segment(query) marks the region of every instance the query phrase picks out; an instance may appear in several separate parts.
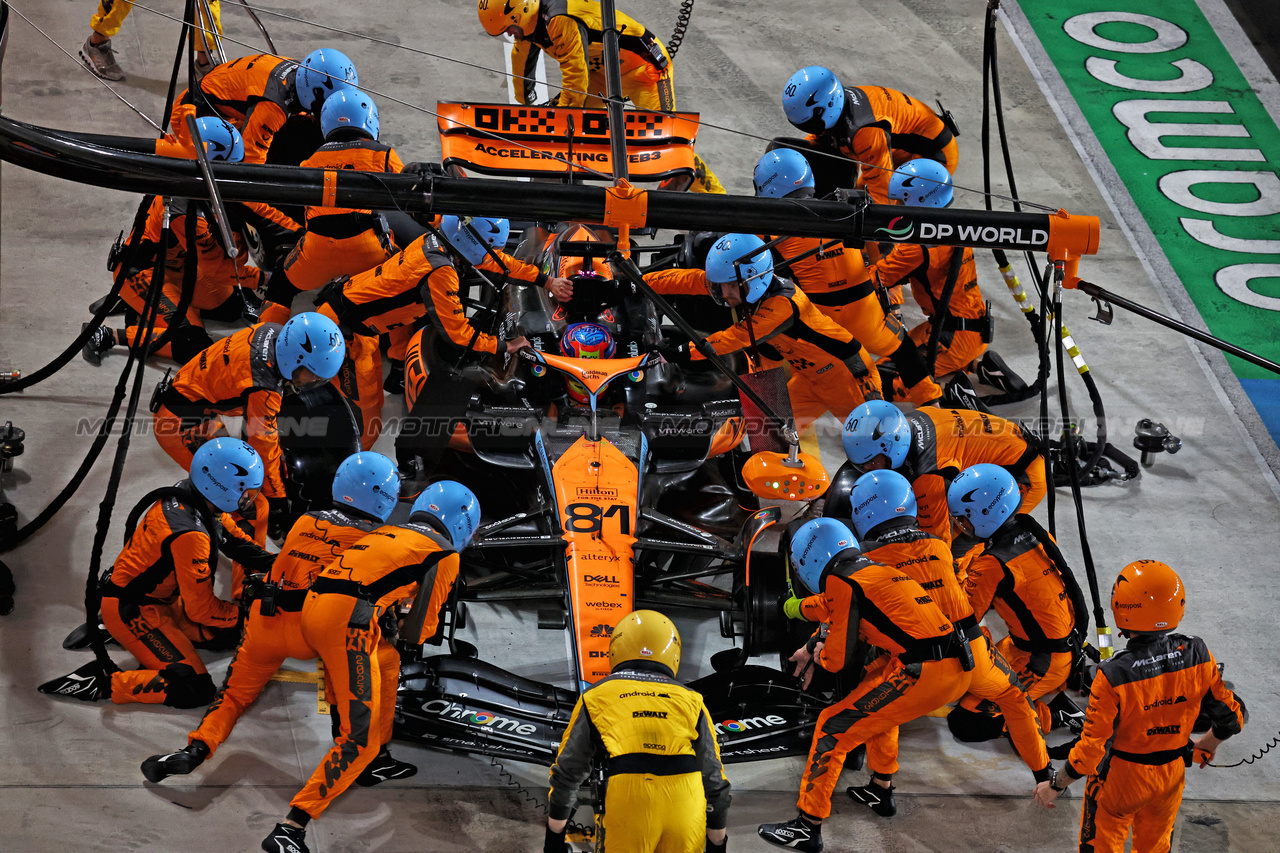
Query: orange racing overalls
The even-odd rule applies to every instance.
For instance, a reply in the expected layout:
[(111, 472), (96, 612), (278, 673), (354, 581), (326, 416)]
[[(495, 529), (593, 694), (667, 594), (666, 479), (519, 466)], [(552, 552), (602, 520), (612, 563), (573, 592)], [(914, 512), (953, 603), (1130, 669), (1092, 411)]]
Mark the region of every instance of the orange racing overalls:
[(182, 480), (172, 492), (151, 505), (127, 534), (125, 545), (100, 586), (102, 619), (108, 631), (142, 665), (140, 669), (117, 672), (111, 676), (111, 699), (116, 704), (134, 703), (163, 704), (180, 708), (202, 707), (214, 697), (214, 685), (193, 644), (235, 629), (241, 617), (237, 604), (219, 599), (214, 592), (211, 537), (230, 534), (223, 550), (254, 568), (265, 568), (273, 558), (242, 533), (230, 515), (207, 513), (205, 502), (188, 480)]
[[(980, 697), (999, 707), (1005, 718), (1014, 748), (1039, 781), (1050, 779), (1049, 758), (1034, 707), (1018, 675), (992, 643), (988, 632), (980, 628), (972, 607), (957, 578), (957, 570), (948, 543), (921, 530), (913, 517), (887, 522), (870, 531), (876, 538), (862, 541), (862, 551), (867, 558), (900, 570), (917, 581), (970, 642), (974, 665), (968, 695)], [(897, 772), (898, 731), (896, 727), (867, 741), (867, 767), (873, 772), (888, 776)]]
[[(869, 354), (848, 331), (818, 310), (803, 292), (787, 279), (777, 277), (748, 316), (733, 326), (708, 336), (707, 340), (718, 354), (726, 354), (768, 342), (791, 364), (792, 373), (787, 386), (797, 430), (803, 431), (827, 410), (841, 420), (855, 407), (870, 399), (881, 399), (879, 377)], [(706, 273), (695, 269), (669, 269), (644, 274), (645, 281), (662, 294), (708, 295)], [(696, 360), (702, 356), (694, 350), (690, 356)]]
[[(184, 362), (214, 342), (203, 330), (202, 312), (219, 308), (233, 296), (237, 287), (257, 290), (261, 279), (260, 270), (242, 263), (246, 255), (241, 241), (236, 237), (240, 252), (236, 259), (228, 258), (221, 243), (210, 228), (208, 211), (203, 203), (176, 198), (171, 200), (171, 232), (173, 240), (166, 254), (165, 270), (155, 336), (168, 325), (179, 323), (193, 327), (189, 334), (180, 332), (155, 354)], [(164, 216), (164, 198), (156, 197), (148, 211), (142, 239), (146, 249), (141, 256), (146, 261), (127, 272), (120, 297), (140, 316), (144, 314), (154, 270), (154, 255), (160, 243)], [(196, 264), (194, 290), (184, 318), (180, 320), (174, 318), (181, 299), (185, 268), (188, 261)], [(139, 326), (130, 325), (118, 339), (118, 343), (133, 345), (142, 331)], [(187, 242), (186, 216), (196, 215), (196, 237), (194, 254)]]
[(1002, 466), (1012, 474), (1022, 490), (1022, 502), (1018, 513), (1030, 513), (1047, 494), (1044, 459), (1023, 436), (1020, 427), (1011, 421), (991, 415), (970, 410), (923, 408), (905, 415), (912, 428), (912, 444), (904, 464), (898, 469), (912, 484), (918, 505), (917, 517), (921, 528), (951, 543), (951, 523), (946, 494), (951, 481), (964, 469), (979, 463), (992, 463)]
[[(603, 59), (603, 24), (600, 3), (595, 0), (541, 0), (537, 24), (532, 35), (515, 43), (511, 55), (512, 70), (516, 76), (515, 93), (518, 103), (527, 104), (533, 96), (534, 72), (538, 51), (544, 51), (559, 64), (562, 88), (555, 104), (561, 107), (601, 108), (607, 91)], [(676, 110), (673, 63), (663, 43), (637, 21), (619, 11), (614, 14), (619, 35), (619, 56), (622, 96), (642, 110), (672, 112)], [(695, 152), (695, 179), (691, 189), (696, 192), (726, 193), (725, 189)]]
[[(268, 54), (254, 54), (215, 66), (197, 84), (202, 96), (195, 96), (185, 89), (172, 110), (169, 131), (156, 142), (155, 154), (194, 160), (194, 145), (186, 124), (186, 116), (219, 116), (235, 126), (242, 136), (244, 148), (243, 164), (265, 164), (274, 135), (283, 127), (290, 116), (302, 112), (296, 93), (295, 75), (299, 64), (296, 60)], [(263, 219), (281, 228), (293, 231), (300, 225), (278, 209), (262, 203), (245, 203), (245, 207)]]
[(1191, 758), (1190, 735), (1203, 700), (1215, 738), (1226, 739), (1243, 730), (1243, 710), (1232, 692), (1224, 686), (1214, 657), (1200, 637), (1171, 634), (1134, 634), (1125, 650), (1102, 662), (1093, 681), (1081, 739), (1072, 749), (1064, 771), (1073, 778), (1088, 777), (1081, 814), (1079, 850), (1094, 853), (1121, 853), (1132, 828), (1132, 853), (1168, 853), (1185, 780), (1185, 769)]
[[(928, 375), (927, 367), (912, 346), (905, 346), (906, 334), (901, 321), (896, 315), (886, 313), (876, 292), (875, 284), (859, 250), (846, 248), (840, 241), (825, 241), (832, 244), (816, 254), (796, 262), (790, 266), (791, 277), (817, 309), (843, 327), (871, 353), (893, 358), (909, 390), (908, 399), (919, 406), (939, 398), (943, 391)], [(774, 248), (782, 258), (796, 257), (822, 245), (823, 239), (788, 237)]]
[[(403, 329), (414, 330), (425, 315), (429, 315), (447, 348), (464, 349), (475, 336), (475, 353), (498, 353), (502, 345), (495, 336), (477, 332), (466, 317), (459, 292), (461, 286), (457, 271), (433, 234), (426, 233), (374, 268), (334, 281), (320, 293), (318, 311), (338, 323), (348, 343), (348, 356), (334, 382), (345, 395), (360, 406), (365, 426), (365, 441), (370, 444), (370, 424), (380, 424), (383, 403), (382, 366), (378, 336)], [(543, 287), (547, 277), (532, 265), (519, 261), (499, 251), (512, 280)], [(492, 259), (487, 257), (478, 268), (486, 272), (501, 272)]]
[[(979, 621), (993, 605), (1010, 632), (995, 645), (1016, 672), (1039, 713), (1042, 730), (1047, 731), (1050, 713), (1042, 698), (1063, 690), (1075, 656), (1071, 635), (1076, 626), (1076, 613), (1060, 569), (1034, 535), (1023, 525), (1009, 525), (984, 544), (968, 564), (964, 590)], [(966, 710), (991, 713), (993, 709), (971, 693), (960, 702)]]
[(880, 260), (873, 267), (883, 285), (890, 288), (909, 282), (914, 299), (928, 318), (910, 331), (911, 340), (923, 351), (927, 350), (934, 323), (940, 320), (936, 302), (942, 297), (956, 253), (960, 253), (960, 265), (944, 317), (934, 370), (935, 377), (966, 370), (985, 352), (992, 335), (992, 318), (977, 282), (973, 251), (967, 247), (924, 246), (912, 244), (897, 244), (891, 253)]
[[(376, 527), (378, 523), (335, 509), (309, 512), (300, 517), (288, 534), (266, 580), (269, 587), (265, 597), (253, 602), (246, 621), (244, 636), (228, 668), (225, 681), (197, 728), (189, 736), (189, 743), (198, 740), (208, 746), (211, 754), (224, 742), (239, 719), (287, 658), (314, 660), (315, 652), (303, 639), (301, 631), (301, 612), (307, 593), (316, 574)], [(390, 727), (381, 732), (384, 743), (390, 739)]]
[(874, 203), (887, 204), (890, 179), (895, 167), (911, 159), (931, 159), (943, 164), (953, 175), (958, 162), (958, 150), (953, 133), (930, 107), (901, 92), (881, 86), (845, 87), (845, 106), (835, 126), (821, 134), (808, 136), (809, 141), (823, 148), (837, 151), (862, 165), (858, 186), (867, 188)]
[(823, 592), (803, 599), (801, 610), (806, 619), (828, 623), (828, 633), (814, 660), (827, 671), (836, 672), (857, 666), (861, 640), (887, 652), (847, 696), (822, 711), (818, 718), (809, 757), (800, 785), (798, 808), (810, 817), (825, 818), (830, 814), (831, 798), (847, 754), (859, 745), (961, 697), (971, 681), (959, 658), (961, 642), (953, 624), (921, 585), (902, 572), (848, 551), (851, 557), (837, 556), (823, 572)]
[(285, 382), (276, 365), (274, 346), (281, 329), (279, 324), (264, 323), (249, 327), (223, 338), (186, 363), (178, 373), (171, 386), (160, 397), (153, 418), (157, 439), (164, 450), (185, 469), (189, 470), (195, 449), (225, 429), (218, 415), (244, 415), (246, 441), (260, 454), (265, 470), (261, 495), (267, 498), (284, 498), (285, 494), (281, 473), (282, 459), (278, 436), (277, 417), (281, 407)]
[(302, 824), (321, 814), (356, 778), (383, 747), (382, 733), (390, 731), (398, 687), (399, 655), (384, 624), (394, 620), (394, 607), (423, 593), (426, 617), (420, 635), (403, 639), (418, 645), (435, 635), (441, 624), (441, 612), (453, 590), (459, 567), (459, 556), (430, 524), (414, 521), (380, 527), (354, 543), (316, 576), (302, 608), (301, 623), (302, 638), (322, 660), (336, 695), (341, 724), (333, 747), (292, 802), (289, 817)]
[[(338, 276), (356, 274), (375, 268), (395, 252), (385, 220), (370, 210), (309, 206), (306, 210), (306, 231), (273, 273), (268, 286), (267, 303), (259, 317), (264, 322), (284, 322), (289, 318), (291, 301), (299, 292), (315, 290)], [(391, 147), (371, 139), (355, 139), (347, 141), (327, 142), (302, 163), (302, 167), (396, 174), (403, 170), (403, 163)]]

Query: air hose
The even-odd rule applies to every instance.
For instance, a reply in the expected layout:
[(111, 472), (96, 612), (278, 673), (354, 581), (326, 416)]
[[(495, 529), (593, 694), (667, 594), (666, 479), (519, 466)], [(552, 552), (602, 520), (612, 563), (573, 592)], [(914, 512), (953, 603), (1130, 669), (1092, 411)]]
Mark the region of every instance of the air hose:
[[(1086, 529), (1079, 475), (1097, 465), (1106, 449), (1105, 411), (1097, 385), (1069, 331), (1062, 323), (1061, 293), (1064, 271), (1062, 263), (1054, 264), (1052, 285), (1047, 275), (1038, 274), (1033, 256), (1027, 252), (1028, 267), (1036, 277), (1041, 292), (1042, 312), (1038, 323), (1031, 322), (1040, 356), (1040, 367), (1037, 381), (1040, 385), (1040, 433), (1048, 487), (1046, 499), (1050, 533), (1056, 533), (1056, 492), (1050, 441), (1048, 378), (1049, 362), (1052, 355), (1048, 331), (1051, 321), (1060, 346), (1056, 347), (1058, 391), (1062, 421), (1062, 441), (1065, 449), (1084, 565), (1093, 601), (1099, 653), (1104, 658), (1111, 655), (1111, 642)], [(996, 15), (1000, 0), (989, 0), (985, 15), (983, 57), (983, 120), (982, 131), (984, 190), (987, 209), (991, 210), (990, 139), (990, 114), (994, 108), (1006, 176), (1015, 210), (1021, 211), (1005, 124), (999, 80), (996, 41)], [(1075, 434), (1072, 427), (1065, 383), (1064, 349), (1071, 358), (1088, 391), (1098, 423), (1098, 439), (1092, 455), (1082, 468), (1076, 456)], [(996, 259), (1006, 283), (1029, 321), (1035, 315), (1028, 299), (1016, 279), (1006, 257), (1000, 251)], [(1052, 286), (1052, 311), (1049, 306)]]

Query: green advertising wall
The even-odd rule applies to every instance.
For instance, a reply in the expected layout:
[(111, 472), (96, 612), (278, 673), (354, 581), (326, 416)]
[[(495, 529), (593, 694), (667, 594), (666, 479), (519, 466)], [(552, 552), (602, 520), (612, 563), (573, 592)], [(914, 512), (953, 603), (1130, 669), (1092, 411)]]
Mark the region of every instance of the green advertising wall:
[[(1278, 362), (1280, 355), (1280, 130), (1197, 5), (1193, 0), (1163, 0), (1159, 3), (1118, 0), (1021, 0), (1023, 12), (1212, 334)], [(1228, 355), (1228, 361), (1272, 434), (1280, 443), (1280, 377)]]

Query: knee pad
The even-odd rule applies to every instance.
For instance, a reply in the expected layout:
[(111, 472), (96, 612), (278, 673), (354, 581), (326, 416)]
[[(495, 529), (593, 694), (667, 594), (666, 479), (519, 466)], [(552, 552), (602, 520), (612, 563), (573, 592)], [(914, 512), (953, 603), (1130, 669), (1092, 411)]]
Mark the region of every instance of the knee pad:
[(185, 324), (175, 330), (170, 343), (175, 360), (184, 365), (202, 351), (213, 344), (213, 340), (204, 328), (195, 325)]
[(957, 740), (969, 743), (989, 741), (1000, 737), (1004, 730), (1004, 720), (1003, 715), (992, 716), (988, 714), (973, 711), (957, 706), (947, 716), (948, 728)]
[(165, 705), (182, 709), (191, 709), (204, 707), (210, 704), (214, 698), (216, 691), (212, 678), (208, 673), (197, 674), (191, 666), (186, 664), (175, 664), (164, 668), (160, 673), (165, 682)]

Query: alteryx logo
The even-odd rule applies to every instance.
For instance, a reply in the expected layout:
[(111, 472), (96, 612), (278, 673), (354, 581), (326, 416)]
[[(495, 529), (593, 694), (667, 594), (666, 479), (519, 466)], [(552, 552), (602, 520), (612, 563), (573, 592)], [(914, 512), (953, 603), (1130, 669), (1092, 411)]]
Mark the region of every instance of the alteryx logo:
[(893, 218), (887, 225), (876, 229), (875, 234), (879, 235), (883, 235), (894, 241), (903, 241), (909, 239), (914, 232), (915, 224), (904, 217), (900, 216)]

